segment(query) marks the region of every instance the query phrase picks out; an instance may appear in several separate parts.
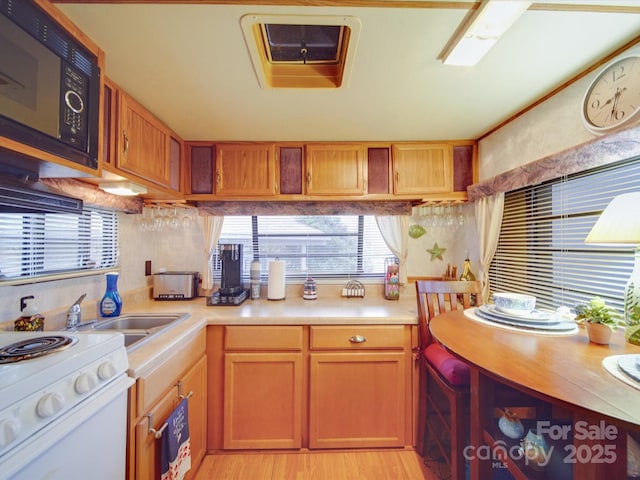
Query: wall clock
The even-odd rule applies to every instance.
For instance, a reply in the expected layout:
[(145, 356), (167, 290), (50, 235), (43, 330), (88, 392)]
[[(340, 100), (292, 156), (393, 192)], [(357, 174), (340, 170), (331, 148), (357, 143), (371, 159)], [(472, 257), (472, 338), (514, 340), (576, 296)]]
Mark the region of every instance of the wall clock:
[(640, 120), (640, 52), (628, 54), (606, 65), (590, 84), (584, 96), (582, 104), (582, 118), (587, 129), (593, 133), (600, 135), (613, 131), (624, 126), (628, 126)]

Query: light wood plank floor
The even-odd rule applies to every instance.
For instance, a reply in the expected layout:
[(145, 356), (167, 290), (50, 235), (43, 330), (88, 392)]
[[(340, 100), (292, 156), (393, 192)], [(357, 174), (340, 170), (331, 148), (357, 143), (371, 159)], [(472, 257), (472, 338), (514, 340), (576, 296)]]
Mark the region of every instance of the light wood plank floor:
[(409, 450), (384, 451), (311, 452), (280, 453), (228, 453), (206, 455), (194, 480), (424, 480), (437, 480), (437, 476), (424, 466), (423, 459), (415, 451)]

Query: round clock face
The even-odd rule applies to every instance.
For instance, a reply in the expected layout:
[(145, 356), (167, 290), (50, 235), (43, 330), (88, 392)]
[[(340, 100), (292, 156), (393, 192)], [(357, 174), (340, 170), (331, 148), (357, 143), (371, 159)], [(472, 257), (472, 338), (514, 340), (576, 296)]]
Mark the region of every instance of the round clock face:
[(583, 100), (583, 118), (588, 129), (595, 133), (605, 133), (619, 127), (624, 124), (628, 124), (639, 117), (640, 109), (640, 55), (634, 55), (620, 59), (605, 67), (603, 71), (597, 76), (588, 89)]

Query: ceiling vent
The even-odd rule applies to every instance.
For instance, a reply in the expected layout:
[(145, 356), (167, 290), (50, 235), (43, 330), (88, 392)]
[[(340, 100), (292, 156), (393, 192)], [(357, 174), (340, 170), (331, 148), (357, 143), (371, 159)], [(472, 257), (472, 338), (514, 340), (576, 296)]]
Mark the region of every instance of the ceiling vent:
[(338, 88), (347, 86), (361, 27), (360, 21), (356, 17), (331, 16), (260, 15), (250, 14), (241, 17), (241, 25), (259, 83), (264, 88)]

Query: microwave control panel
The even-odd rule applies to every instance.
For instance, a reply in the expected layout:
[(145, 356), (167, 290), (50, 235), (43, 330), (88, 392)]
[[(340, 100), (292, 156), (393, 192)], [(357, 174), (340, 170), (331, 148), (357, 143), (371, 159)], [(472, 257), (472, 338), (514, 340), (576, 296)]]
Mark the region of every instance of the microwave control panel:
[(87, 137), (86, 133), (87, 117), (86, 99), (88, 84), (88, 79), (82, 74), (67, 64), (63, 65), (61, 83), (61, 99), (64, 103), (60, 107), (60, 121), (59, 136), (61, 140), (78, 148), (84, 150), (86, 147)]

